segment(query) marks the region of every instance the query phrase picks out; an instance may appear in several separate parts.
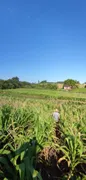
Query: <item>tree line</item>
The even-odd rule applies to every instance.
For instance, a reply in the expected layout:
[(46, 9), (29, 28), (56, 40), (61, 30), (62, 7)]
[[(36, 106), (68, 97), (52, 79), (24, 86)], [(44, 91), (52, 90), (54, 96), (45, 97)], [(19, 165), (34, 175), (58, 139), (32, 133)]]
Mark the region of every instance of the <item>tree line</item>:
[(25, 85), (30, 83), (26, 82), (21, 82), (18, 77), (13, 77), (13, 78), (6, 80), (4, 80), (0, 79), (0, 89), (12, 89), (21, 88), (25, 86)]
[(54, 90), (58, 89), (58, 84), (61, 83), (63, 84), (63, 89), (64, 87), (65, 86), (71, 86), (71, 88), (77, 88), (79, 83), (79, 81), (71, 79), (68, 79), (63, 82), (47, 82), (47, 80), (44, 80), (40, 82), (38, 80), (38, 83), (32, 83), (24, 81), (20, 81), (18, 77), (13, 77), (13, 78), (6, 80), (2, 80), (1, 78), (0, 83), (0, 89), (9, 89), (24, 88), (33, 88), (46, 89), (50, 89)]
[(57, 84), (55, 83), (50, 83), (46, 81), (42, 82), (38, 83), (40, 82), (36, 83), (32, 83), (24, 81), (20, 81), (18, 77), (13, 77), (13, 78), (6, 80), (4, 80), (0, 79), (0, 89), (9, 89), (24, 88), (37, 88), (52, 89), (57, 89)]

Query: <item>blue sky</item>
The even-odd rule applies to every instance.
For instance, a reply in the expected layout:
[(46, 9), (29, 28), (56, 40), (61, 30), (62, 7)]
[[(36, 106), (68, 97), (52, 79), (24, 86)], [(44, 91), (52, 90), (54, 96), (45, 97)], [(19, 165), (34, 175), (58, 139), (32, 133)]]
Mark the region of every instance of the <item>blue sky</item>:
[(86, 0), (80, 1), (82, 0), (20, 0), (2, 0), (0, 3), (0, 79), (6, 79), (10, 78), (14, 76), (19, 76), (20, 80), (24, 80), (32, 82), (35, 82), (43, 80), (54, 81), (59, 81), (64, 80), (68, 78), (72, 78), (80, 81), (81, 82), (86, 82), (86, 22)]

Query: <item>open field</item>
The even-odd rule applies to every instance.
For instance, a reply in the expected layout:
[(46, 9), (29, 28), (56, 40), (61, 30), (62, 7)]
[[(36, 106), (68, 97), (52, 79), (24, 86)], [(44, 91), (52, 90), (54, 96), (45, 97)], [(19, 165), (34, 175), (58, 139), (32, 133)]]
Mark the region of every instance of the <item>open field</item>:
[[(33, 180), (31, 179), (38, 180), (74, 180), (86, 180), (86, 106), (85, 102), (86, 94), (73, 92), (54, 91), (48, 90), (22, 89), (15, 90), (0, 91), (0, 180)], [(52, 116), (52, 114), (55, 108), (58, 108), (60, 113), (60, 120), (57, 125)], [(59, 97), (63, 97), (63, 99), (59, 99)], [(72, 100), (68, 99), (71, 98)]]
[(29, 97), (34, 98), (34, 97), (41, 98), (55, 98), (59, 99), (57, 98), (61, 99), (59, 98), (65, 99), (69, 99), (67, 98), (73, 99), (71, 98), (76, 99), (80, 100), (78, 99), (86, 100), (86, 89), (82, 88), (84, 89), (76, 89), (69, 92), (70, 91), (58, 90), (51, 90), (35, 89), (25, 89), (21, 88), (23, 89), (19, 89), (5, 90), (0, 90), (0, 96), (7, 96), (16, 97), (20, 97), (31, 98)]

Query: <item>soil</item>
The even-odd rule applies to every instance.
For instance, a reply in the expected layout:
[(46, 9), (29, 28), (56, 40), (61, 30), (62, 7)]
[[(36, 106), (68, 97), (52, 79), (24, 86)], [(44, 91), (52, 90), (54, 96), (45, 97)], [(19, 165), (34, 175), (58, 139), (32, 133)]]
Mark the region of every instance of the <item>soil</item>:
[(58, 121), (56, 124), (55, 133), (56, 137), (59, 139), (61, 139), (61, 133)]
[(39, 158), (38, 162), (39, 162), (37, 165), (37, 170), (40, 170), (42, 178), (44, 179), (42, 180), (55, 180), (59, 179), (70, 171), (69, 170), (66, 160), (65, 162), (64, 160), (59, 163), (60, 162), (58, 160), (62, 157), (62, 153), (60, 152), (55, 152), (57, 151), (52, 148), (46, 148), (39, 154)]
[[(38, 156), (37, 170), (40, 171), (41, 175), (43, 179), (44, 180), (61, 180), (64, 175), (68, 175), (68, 174), (70, 170), (69, 166), (68, 168), (68, 163), (64, 160), (63, 159), (60, 163), (59, 159), (63, 157), (63, 153), (61, 151), (57, 152), (55, 149), (48, 147), (46, 148), (44, 148), (40, 154)], [(76, 175), (81, 177), (82, 179), (81, 173), (85, 174), (86, 176), (86, 163), (82, 163), (77, 166), (75, 170), (76, 170)], [(56, 133), (56, 137), (60, 139), (61, 138), (61, 134), (59, 129), (59, 125), (57, 123), (55, 133)]]

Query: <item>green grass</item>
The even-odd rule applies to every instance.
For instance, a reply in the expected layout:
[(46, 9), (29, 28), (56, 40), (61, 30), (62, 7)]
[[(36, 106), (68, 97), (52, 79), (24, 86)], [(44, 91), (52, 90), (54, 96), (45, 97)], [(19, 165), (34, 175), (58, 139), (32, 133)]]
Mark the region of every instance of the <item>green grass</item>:
[(70, 91), (70, 92), (62, 90), (47, 90), (31, 89), (14, 89), (10, 90), (6, 90), (0, 91), (0, 96), (7, 96), (20, 97), (24, 97), (29, 98), (27, 97), (35, 98), (37, 97), (42, 98), (46, 97), (50, 98), (48, 97), (56, 98), (63, 97), (63, 99), (68, 97), (69, 98), (75, 98), (79, 99), (80, 98), (84, 98), (84, 99), (86, 98), (86, 94), (83, 92), (86, 92), (86, 89), (78, 89)]
[(72, 90), (72, 92), (81, 93), (86, 93), (86, 88), (79, 88)]

